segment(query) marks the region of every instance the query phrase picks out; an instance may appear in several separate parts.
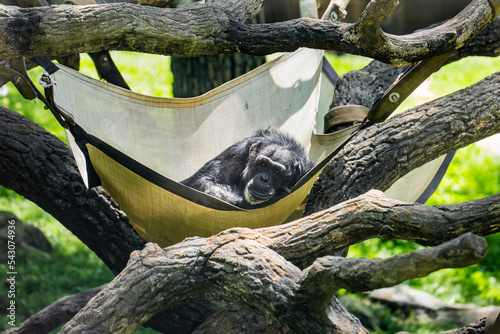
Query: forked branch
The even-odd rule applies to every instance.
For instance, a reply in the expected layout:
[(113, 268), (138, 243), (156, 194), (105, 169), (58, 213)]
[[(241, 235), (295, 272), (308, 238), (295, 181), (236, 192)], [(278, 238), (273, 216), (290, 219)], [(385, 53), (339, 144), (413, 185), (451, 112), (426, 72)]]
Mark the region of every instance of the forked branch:
[[(294, 332), (332, 333), (340, 328), (326, 314), (334, 291), (342, 287), (352, 288), (356, 291), (394, 285), (405, 279), (424, 276), (431, 272), (442, 268), (459, 267), (479, 262), (486, 255), (486, 242), (482, 238), (469, 234), (440, 246), (384, 260), (356, 260), (333, 257), (318, 260), (317, 264), (304, 272), (268, 247), (270, 240), (252, 230), (240, 229), (226, 232), (210, 238), (191, 238), (164, 250), (151, 243), (141, 252), (134, 252), (126, 269), (74, 317), (60, 333), (79, 333), (90, 329), (94, 331), (120, 333), (133, 331), (153, 315), (177, 304), (200, 298), (217, 299), (239, 303), (253, 307), (263, 313), (269, 314)], [(404, 260), (412, 267), (407, 271), (401, 266)], [(356, 285), (348, 284), (350, 280), (355, 280)]]

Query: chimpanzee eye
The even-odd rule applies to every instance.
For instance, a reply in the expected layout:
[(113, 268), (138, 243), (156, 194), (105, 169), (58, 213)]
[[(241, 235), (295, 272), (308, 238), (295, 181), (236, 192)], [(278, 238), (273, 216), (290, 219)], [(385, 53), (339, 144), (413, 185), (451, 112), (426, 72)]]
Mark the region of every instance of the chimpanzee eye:
[(278, 170), (274, 170), (274, 174), (277, 175), (279, 175), (279, 171)]
[(266, 163), (265, 162), (261, 162), (260, 164), (262, 167), (266, 167)]

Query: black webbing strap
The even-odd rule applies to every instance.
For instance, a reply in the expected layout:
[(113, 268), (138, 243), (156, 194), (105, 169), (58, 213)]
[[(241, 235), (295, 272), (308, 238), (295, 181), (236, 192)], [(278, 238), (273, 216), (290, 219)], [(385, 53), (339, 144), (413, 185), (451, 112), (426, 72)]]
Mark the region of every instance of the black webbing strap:
[(322, 67), (322, 71), (330, 81), (331, 83), (335, 85), (337, 80), (338, 80), (339, 76), (338, 74), (329, 62), (325, 56), (323, 56)]
[(45, 69), (49, 75), (53, 74), (54, 73), (59, 69), (48, 57), (42, 56), (36, 56), (32, 58), (31, 59)]
[(106, 80), (107, 82), (123, 88), (129, 90), (130, 90), (128, 85), (122, 76), (111, 57), (109, 51), (100, 51), (95, 53), (89, 53), (89, 55), (93, 61), (97, 71), (100, 78)]

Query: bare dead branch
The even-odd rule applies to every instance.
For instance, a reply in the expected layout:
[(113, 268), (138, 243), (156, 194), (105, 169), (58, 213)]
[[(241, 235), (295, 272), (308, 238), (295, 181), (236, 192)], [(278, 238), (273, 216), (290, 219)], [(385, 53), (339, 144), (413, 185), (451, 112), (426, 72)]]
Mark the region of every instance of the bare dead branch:
[[(281, 51), (291, 51), (301, 47), (327, 49), (365, 55), (395, 65), (399, 65), (423, 59), (462, 47), (494, 19), (494, 10), (487, 0), (475, 0), (455, 18), (438, 27), (404, 36), (389, 35), (374, 27), (380, 19), (380, 13), (374, 9), (393, 10), (394, 0), (373, 0), (365, 13), (357, 23), (349, 24), (309, 19), (299, 19), (278, 23), (253, 25), (244, 23), (258, 11), (261, 1), (247, 0), (244, 6), (237, 6), (236, 2), (211, 2), (205, 5), (179, 9), (159, 8), (129, 4), (107, 4), (87, 6), (58, 6), (24, 9), (5, 6), (0, 7), (0, 59), (5, 60), (21, 54), (27, 57), (35, 55), (63, 56), (69, 53), (94, 52), (102, 50), (125, 50), (179, 56), (195, 56), (237, 52), (260, 55)], [(373, 39), (364, 36), (369, 32), (380, 37)]]

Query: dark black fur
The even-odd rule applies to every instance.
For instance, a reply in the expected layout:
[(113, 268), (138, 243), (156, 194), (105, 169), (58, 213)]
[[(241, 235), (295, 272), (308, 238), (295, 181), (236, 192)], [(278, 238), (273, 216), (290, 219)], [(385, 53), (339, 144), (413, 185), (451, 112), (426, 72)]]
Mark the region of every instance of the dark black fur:
[(303, 147), (291, 137), (274, 130), (258, 130), (255, 135), (244, 139), (228, 148), (215, 158), (208, 162), (191, 177), (180, 183), (221, 199), (236, 206), (244, 208), (257, 208), (271, 204), (286, 196), (295, 183), (314, 166), (314, 162), (309, 159)]

